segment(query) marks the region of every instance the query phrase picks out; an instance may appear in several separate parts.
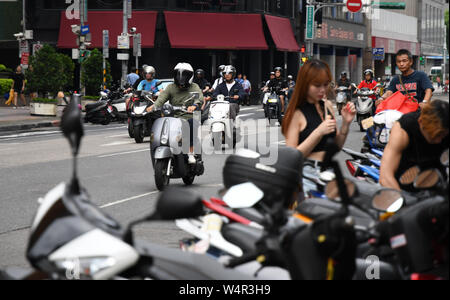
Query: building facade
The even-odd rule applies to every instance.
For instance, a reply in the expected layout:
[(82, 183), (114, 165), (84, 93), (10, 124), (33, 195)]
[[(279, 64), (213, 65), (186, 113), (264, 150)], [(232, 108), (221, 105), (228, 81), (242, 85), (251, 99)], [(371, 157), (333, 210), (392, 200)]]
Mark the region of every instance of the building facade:
[[(143, 39), (152, 40), (142, 44), (142, 55), (139, 59), (139, 65), (146, 64), (156, 66), (158, 78), (171, 78), (174, 65), (181, 61), (190, 62), (194, 68), (203, 68), (211, 81), (216, 75), (217, 66), (224, 64), (234, 64), (240, 73), (247, 74), (254, 87), (267, 78), (269, 73), (275, 66), (286, 67), (286, 74), (296, 74), (299, 67), (299, 43), (300, 37), (296, 29), (299, 1), (291, 0), (172, 0), (133, 0), (133, 16), (129, 21), (129, 26), (137, 24), (137, 32), (143, 34)], [(26, 1), (27, 29), (34, 30), (34, 43), (38, 42), (51, 44), (58, 47), (59, 51), (71, 56), (72, 48), (76, 48), (76, 36), (71, 32), (70, 24), (76, 24), (76, 20), (67, 20), (65, 11), (69, 6), (65, 0), (54, 1), (40, 0)], [(87, 23), (90, 27), (92, 38), (94, 42), (103, 30), (110, 29), (110, 40), (116, 40), (115, 29), (122, 26), (122, 1), (113, 0), (89, 1), (89, 17)], [(13, 42), (5, 49), (1, 50), (4, 58), (12, 65), (20, 63), (18, 57), (18, 42)], [(114, 80), (120, 79), (121, 74), (121, 62), (117, 60), (116, 44), (110, 51), (109, 61), (112, 66)], [(204, 34), (197, 45), (183, 43), (183, 37), (200, 35)], [(129, 68), (136, 64), (130, 49)], [(145, 19), (145, 12), (153, 12), (154, 19)], [(179, 13), (181, 17), (172, 18), (172, 13)], [(253, 34), (248, 30), (254, 27), (257, 32)], [(216, 22), (206, 22), (211, 16)], [(259, 36), (259, 43), (253, 35)], [(187, 22), (179, 22), (183, 17)], [(242, 32), (247, 32), (246, 36), (242, 36)], [(94, 47), (101, 48), (101, 44)]]

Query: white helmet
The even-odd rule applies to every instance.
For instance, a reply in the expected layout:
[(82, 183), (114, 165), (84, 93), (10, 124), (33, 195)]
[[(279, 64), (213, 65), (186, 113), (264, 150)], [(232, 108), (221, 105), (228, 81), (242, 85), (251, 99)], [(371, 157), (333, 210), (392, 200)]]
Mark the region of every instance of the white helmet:
[(153, 74), (153, 76), (156, 72), (156, 69), (154, 67), (150, 66), (146, 65), (148, 66), (145, 66), (143, 70), (144, 74)]
[(192, 66), (188, 63), (180, 63), (175, 67), (174, 72), (174, 80), (176, 85), (181, 87), (182, 88), (187, 88), (192, 84), (194, 77), (194, 71)]

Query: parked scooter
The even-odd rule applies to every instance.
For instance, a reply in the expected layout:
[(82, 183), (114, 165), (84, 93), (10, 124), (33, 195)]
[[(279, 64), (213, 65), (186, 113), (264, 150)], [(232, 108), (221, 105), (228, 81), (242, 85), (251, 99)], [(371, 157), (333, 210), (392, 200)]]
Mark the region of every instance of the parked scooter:
[(209, 110), (209, 118), (205, 123), (210, 129), (213, 144), (216, 150), (221, 150), (224, 145), (226, 145), (227, 141), (231, 142), (230, 147), (236, 148), (237, 138), (236, 129), (234, 125), (234, 121), (230, 117), (230, 107), (229, 96), (218, 95), (216, 100), (211, 102)]
[(110, 100), (101, 99), (98, 102), (86, 105), (85, 110), (86, 108), (85, 123), (88, 123), (106, 125), (110, 124), (115, 118), (116, 116), (114, 112), (113, 106), (111, 105)]
[[(182, 112), (187, 113), (186, 107), (175, 107), (169, 104), (165, 104), (161, 110), (163, 117), (156, 120), (151, 131), (152, 136), (151, 149), (151, 157), (155, 172), (155, 182), (158, 190), (163, 191), (169, 184), (171, 179), (181, 178), (186, 185), (191, 185), (194, 181), (196, 176), (200, 176), (204, 174), (204, 165), (201, 155), (196, 155), (196, 164), (188, 164), (188, 156), (183, 148), (190, 142), (183, 140), (183, 121), (179, 118), (173, 118), (175, 112)], [(185, 127), (189, 125), (185, 124)]]
[[(358, 90), (356, 91), (358, 98), (356, 102), (357, 120), (360, 127), (361, 132), (365, 131), (363, 124), (363, 121), (373, 116), (375, 112), (375, 101), (371, 97), (379, 95), (376, 90), (371, 90), (367, 88), (358, 89), (356, 85), (352, 84), (353, 87)], [(378, 84), (374, 89), (378, 89), (382, 85)]]

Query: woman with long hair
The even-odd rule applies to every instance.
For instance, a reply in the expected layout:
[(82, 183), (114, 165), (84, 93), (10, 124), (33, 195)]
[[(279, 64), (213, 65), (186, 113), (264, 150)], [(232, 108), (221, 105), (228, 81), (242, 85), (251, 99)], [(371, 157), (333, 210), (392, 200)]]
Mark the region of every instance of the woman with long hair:
[(293, 147), (301, 151), (307, 160), (312, 161), (318, 166), (324, 159), (326, 148), (326, 142), (328, 138), (333, 138), (340, 148), (344, 146), (351, 124), (356, 114), (355, 104), (349, 103), (342, 111), (342, 125), (339, 130), (331, 101), (325, 99), (332, 80), (332, 76), (329, 66), (324, 62), (315, 59), (307, 62), (299, 71), (295, 88), (289, 107), (283, 122), (282, 131), (286, 139), (287, 146)]

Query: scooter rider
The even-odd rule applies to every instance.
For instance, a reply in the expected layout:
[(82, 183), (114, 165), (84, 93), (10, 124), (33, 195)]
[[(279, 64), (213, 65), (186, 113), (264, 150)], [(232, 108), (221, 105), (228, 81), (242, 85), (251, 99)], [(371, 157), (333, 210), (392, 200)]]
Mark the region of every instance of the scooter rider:
[(155, 78), (156, 71), (154, 67), (150, 66), (147, 66), (143, 71), (145, 79), (141, 81), (137, 89), (139, 91), (151, 91), (155, 93), (155, 94), (159, 92), (160, 90), (158, 86), (160, 83), (160, 81), (156, 79)]
[(212, 87), (212, 91), (216, 90), (219, 85), (224, 82), (224, 76), (223, 72), (224, 72), (226, 66), (224, 65), (220, 65), (218, 68), (218, 76), (219, 76), (215, 81)]
[[(371, 90), (375, 90), (378, 83), (375, 79), (374, 81), (374, 72), (370, 69), (368, 69), (364, 71), (364, 73), (365, 79), (359, 84), (358, 89), (367, 88)], [(376, 99), (378, 98), (374, 95), (369, 97), (375, 101), (378, 100)], [(376, 108), (374, 104), (373, 109), (373, 111), (374, 113)], [(355, 90), (354, 94), (356, 94), (358, 92)]]
[(347, 76), (347, 72), (343, 71), (340, 75), (340, 78), (337, 83), (336, 88), (336, 89), (343, 86), (348, 88), (349, 90), (347, 93), (347, 101), (350, 101), (351, 99), (350, 95), (351, 95), (350, 89), (351, 85), (351, 83)]
[(288, 85), (287, 83), (282, 76), (282, 70), (284, 70), (280, 67), (276, 67), (278, 68), (275, 68), (275, 78), (270, 81), (268, 85), (268, 88), (278, 88), (277, 93), (280, 98), (281, 102), (281, 111), (284, 115), (285, 107), (285, 102), (286, 92), (288, 89)]
[(211, 89), (211, 85), (205, 78), (205, 71), (202, 69), (197, 69), (195, 72), (195, 77), (193, 81), (195, 83), (202, 89), (203, 94), (205, 94)]
[(225, 67), (224, 73), (225, 81), (216, 88), (213, 95), (215, 99), (219, 95), (229, 96), (230, 108), (230, 118), (235, 121), (240, 109), (239, 104), (244, 100), (245, 94), (244, 90), (241, 84), (235, 81), (236, 71), (235, 67), (230, 65)]
[[(179, 63), (174, 70), (174, 84), (169, 85), (160, 95), (154, 105), (149, 108), (149, 112), (156, 108), (161, 108), (168, 100), (172, 106), (186, 106), (189, 113), (177, 113), (176, 116), (188, 121), (190, 128), (190, 140), (189, 161), (188, 159), (189, 164), (196, 164), (196, 159), (194, 153), (194, 135), (193, 116), (191, 113), (200, 109), (203, 102), (203, 96), (202, 91), (198, 85), (193, 82), (194, 76), (194, 71), (192, 67), (189, 63)], [(196, 99), (192, 99), (192, 93), (196, 93), (200, 96)], [(185, 103), (188, 99), (190, 103)]]

